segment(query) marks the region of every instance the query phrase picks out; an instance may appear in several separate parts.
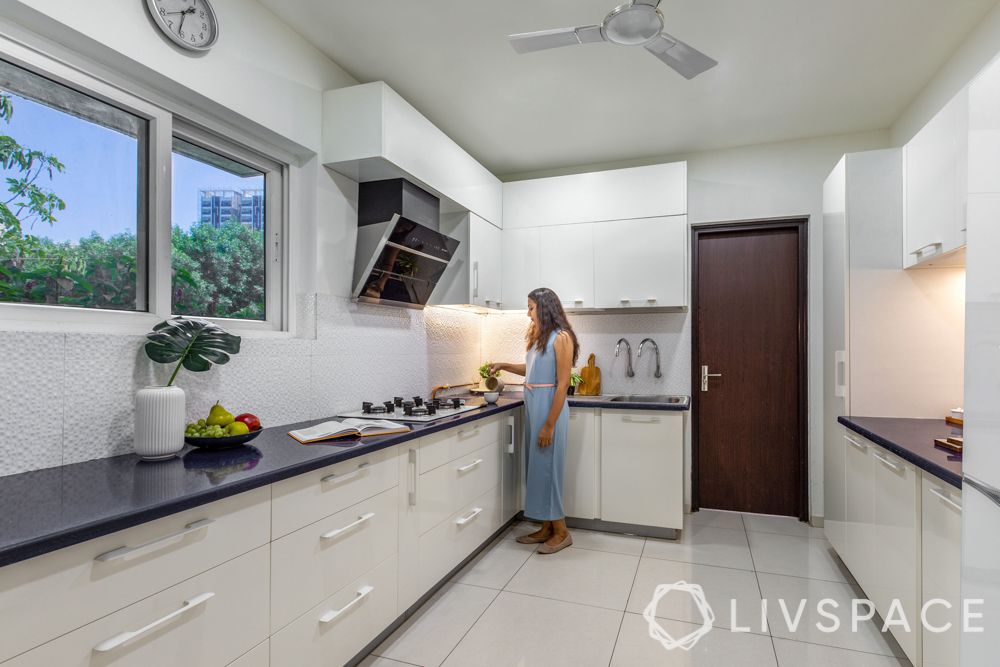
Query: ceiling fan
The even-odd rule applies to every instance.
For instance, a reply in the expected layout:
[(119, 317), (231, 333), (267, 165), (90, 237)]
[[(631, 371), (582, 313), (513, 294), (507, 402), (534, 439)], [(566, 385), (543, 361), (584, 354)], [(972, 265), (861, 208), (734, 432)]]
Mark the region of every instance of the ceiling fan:
[(661, 11), (657, 7), (661, 0), (633, 0), (612, 10), (599, 25), (556, 29), (510, 35), (508, 39), (515, 51), (520, 54), (559, 47), (596, 42), (608, 42), (625, 46), (641, 46), (686, 78), (691, 79), (717, 65), (717, 61), (663, 31), (664, 21)]

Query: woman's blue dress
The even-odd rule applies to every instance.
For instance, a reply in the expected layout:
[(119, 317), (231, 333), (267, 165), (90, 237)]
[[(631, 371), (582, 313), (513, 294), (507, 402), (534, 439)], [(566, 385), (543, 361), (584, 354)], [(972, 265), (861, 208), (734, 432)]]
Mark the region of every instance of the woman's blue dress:
[[(569, 409), (568, 404), (564, 404), (555, 425), (552, 445), (542, 448), (538, 446), (539, 433), (548, 417), (556, 389), (556, 357), (554, 342), (559, 331), (555, 331), (550, 336), (542, 353), (533, 348), (527, 352), (524, 400), (526, 411), (525, 432), (526, 484), (525, 517), (537, 520), (556, 520), (564, 518), (563, 499), (562, 492), (568, 431)], [(533, 384), (554, 386), (529, 388)]]

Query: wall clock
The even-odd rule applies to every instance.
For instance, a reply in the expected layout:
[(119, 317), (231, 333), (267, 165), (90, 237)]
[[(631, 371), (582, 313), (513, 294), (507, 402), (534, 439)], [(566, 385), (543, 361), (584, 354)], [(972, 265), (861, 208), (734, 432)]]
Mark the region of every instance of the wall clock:
[(192, 51), (206, 51), (212, 47), (217, 40), (219, 31), (218, 20), (209, 0), (146, 0), (146, 4), (156, 26), (172, 41), (179, 46)]

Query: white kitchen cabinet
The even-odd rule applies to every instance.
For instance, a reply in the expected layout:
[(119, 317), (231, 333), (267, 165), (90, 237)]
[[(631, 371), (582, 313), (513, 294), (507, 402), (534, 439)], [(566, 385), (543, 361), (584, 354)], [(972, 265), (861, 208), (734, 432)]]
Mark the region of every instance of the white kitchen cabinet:
[(594, 224), (579, 224), (544, 227), (540, 228), (541, 259), (539, 273), (540, 286), (551, 288), (559, 297), (564, 308), (569, 309), (593, 308), (595, 304), (594, 295), (595, 291), (593, 258), (594, 254)]
[(522, 497), (522, 473), (524, 464), (523, 455), (523, 410), (519, 408), (508, 413), (502, 420), (501, 461), (502, 497), (500, 522), (505, 522), (513, 518), (523, 508)]
[(599, 476), (598, 469), (598, 440), (599, 439), (597, 409), (570, 408), (563, 493), (564, 511), (567, 517), (586, 519), (597, 519), (600, 515), (598, 503)]
[(439, 231), (459, 241), (459, 245), (429, 300), (429, 305), (471, 305), (489, 309), (501, 308), (502, 234), (500, 229), (473, 212), (441, 214)]
[(906, 212), (903, 258), (904, 267), (909, 268), (949, 253), (964, 245), (964, 203), (966, 194), (969, 98), (968, 87), (957, 95), (916, 134), (905, 147), (906, 171), (905, 190)]
[[(870, 450), (874, 468), (873, 539), (877, 557), (873, 559), (873, 578), (863, 586), (883, 619), (894, 616), (899, 619), (901, 610), (910, 626), (909, 632), (897, 625), (890, 626), (890, 631), (913, 664), (918, 664), (919, 629), (914, 622), (919, 619), (920, 545), (920, 476), (915, 466), (877, 446)], [(901, 607), (890, 614), (891, 606), (896, 599)]]
[(962, 496), (961, 491), (927, 474), (923, 474), (922, 485), (921, 574), (922, 606), (933, 600), (945, 600), (951, 607), (935, 602), (927, 607), (926, 615), (929, 626), (943, 629), (950, 623), (952, 627), (941, 632), (932, 632), (925, 628), (922, 634), (923, 667), (953, 667), (960, 652), (961, 634), (961, 589)]
[(846, 508), (846, 453), (847, 443), (845, 437), (836, 437), (824, 444), (824, 532), (831, 545), (837, 552), (843, 556), (845, 550), (846, 532), (845, 512)]
[(688, 261), (688, 234), (687, 215), (597, 222), (594, 228), (594, 275), (596, 308), (684, 307), (688, 305), (687, 291)]
[(604, 521), (676, 529), (683, 529), (683, 460), (684, 418), (682, 412), (667, 412), (601, 409), (600, 475), (600, 518)]
[(871, 455), (872, 445), (856, 434), (846, 433), (844, 437), (846, 445), (845, 516), (845, 528), (844, 549), (840, 554), (842, 559), (863, 589), (867, 590), (875, 579), (874, 562), (876, 557), (874, 521), (874, 459)]
[(385, 83), (378, 81), (329, 91), (323, 94), (323, 145), (322, 158), (324, 165), (358, 182), (403, 177), (437, 195), (448, 199), (498, 226), (502, 226), (501, 205), (502, 197), (500, 181)]
[(540, 269), (541, 259), (540, 230), (535, 227), (525, 229), (505, 229), (502, 233), (502, 266), (501, 277), (502, 283), (501, 298), (504, 310), (523, 310), (527, 308), (527, 295), (534, 289), (541, 286)]
[(503, 184), (503, 201), (504, 229), (532, 227), (687, 214), (687, 162), (675, 162), (663, 164), (509, 182)]
[(269, 640), (258, 645), (236, 660), (227, 667), (269, 667), (270, 663), (270, 644)]

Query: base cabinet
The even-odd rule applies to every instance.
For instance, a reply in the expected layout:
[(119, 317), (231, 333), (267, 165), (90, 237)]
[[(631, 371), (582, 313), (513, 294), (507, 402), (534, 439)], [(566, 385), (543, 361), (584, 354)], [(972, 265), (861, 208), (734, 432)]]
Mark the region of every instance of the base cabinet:
[[(921, 574), (922, 606), (927, 605), (926, 615), (928, 626), (922, 633), (923, 667), (950, 667), (956, 664), (956, 657), (960, 655), (961, 631), (961, 544), (962, 522), (961, 492), (951, 486), (925, 475), (922, 480), (921, 547)], [(930, 626), (942, 631), (930, 631)]]
[(597, 410), (570, 408), (563, 495), (565, 516), (586, 519), (599, 519), (598, 492), (599, 483), (598, 444), (599, 436)]

